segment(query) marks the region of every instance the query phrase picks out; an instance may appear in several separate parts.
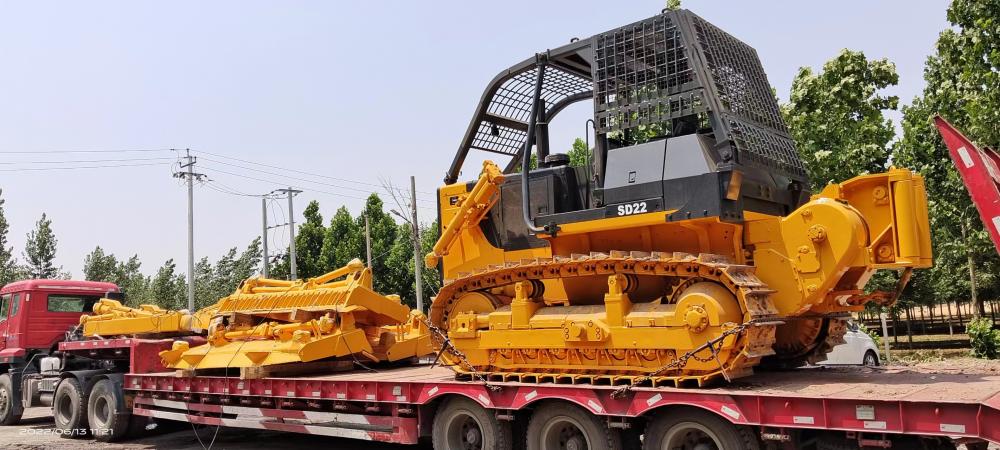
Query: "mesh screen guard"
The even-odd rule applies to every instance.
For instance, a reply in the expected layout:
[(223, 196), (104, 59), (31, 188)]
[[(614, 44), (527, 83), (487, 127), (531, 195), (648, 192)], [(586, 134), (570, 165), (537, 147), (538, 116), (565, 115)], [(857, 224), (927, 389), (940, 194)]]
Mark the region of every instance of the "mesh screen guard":
[[(708, 118), (717, 143), (727, 143), (732, 154), (729, 163), (755, 167), (799, 181), (806, 181), (806, 169), (799, 158), (755, 49), (688, 11), (680, 10), (668, 12), (546, 52), (548, 60), (542, 91), (546, 115), (550, 118), (569, 103), (593, 98), (596, 131), (601, 135), (655, 124), (669, 124), (681, 118)], [(537, 70), (534, 57), (508, 69), (496, 77), (485, 92), (445, 181), (454, 183), (468, 150), (476, 149), (519, 158), (526, 140), (532, 96)]]

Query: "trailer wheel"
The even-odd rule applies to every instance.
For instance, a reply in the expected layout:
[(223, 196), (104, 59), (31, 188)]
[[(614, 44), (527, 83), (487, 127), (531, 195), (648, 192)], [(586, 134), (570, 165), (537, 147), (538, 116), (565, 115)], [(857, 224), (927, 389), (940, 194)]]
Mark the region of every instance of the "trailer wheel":
[(642, 450), (642, 428), (638, 428), (634, 426), (631, 428), (621, 431), (622, 443), (623, 450)]
[(467, 398), (452, 398), (444, 403), (435, 415), (433, 425), (432, 440), (434, 450), (512, 450), (512, 438), (510, 424), (497, 419), (495, 415), (488, 411), (477, 403)]
[(527, 431), (527, 450), (623, 450), (620, 432), (609, 428), (606, 422), (599, 417), (575, 405), (559, 402), (544, 404), (537, 408), (530, 419)]
[(644, 437), (644, 450), (721, 450), (736, 449), (759, 450), (759, 443), (749, 429), (738, 427), (714, 414), (697, 408), (675, 408), (658, 415), (647, 425)]
[(9, 374), (0, 374), (0, 425), (6, 426), (15, 425), (20, 422), (21, 414), (13, 414), (14, 406), (14, 393), (12, 381)]
[(102, 442), (113, 442), (121, 439), (126, 436), (129, 428), (130, 415), (119, 411), (119, 403), (123, 403), (121, 397), (122, 393), (115, 387), (111, 380), (104, 379), (97, 382), (90, 391), (88, 402), (88, 418), (92, 433), (95, 439)]
[(66, 378), (60, 382), (54, 394), (53, 401), (53, 416), (56, 428), (60, 431), (60, 437), (71, 438), (85, 437), (89, 435), (87, 420), (87, 400), (79, 383), (76, 378)]

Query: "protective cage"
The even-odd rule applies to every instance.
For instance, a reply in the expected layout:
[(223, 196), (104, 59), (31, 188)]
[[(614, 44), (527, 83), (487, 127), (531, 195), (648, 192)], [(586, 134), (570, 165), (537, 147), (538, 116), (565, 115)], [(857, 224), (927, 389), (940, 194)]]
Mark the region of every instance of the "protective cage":
[(806, 172), (784, 123), (764, 70), (754, 49), (689, 11), (680, 10), (666, 13), (607, 32), (593, 37), (594, 58), (593, 71), (595, 118), (598, 134), (630, 130), (641, 126), (662, 123), (670, 124), (673, 120), (708, 113), (717, 141), (731, 140), (736, 163), (780, 172), (792, 179), (804, 179)]
[(445, 180), (447, 184), (455, 182), (468, 151), (475, 149), (509, 156), (518, 161), (526, 140), (538, 58), (545, 57), (547, 65), (541, 94), (543, 117), (547, 122), (571, 103), (593, 99), (596, 133), (603, 134), (633, 130), (639, 127), (707, 116), (717, 143), (730, 142), (730, 155), (723, 153), (724, 163), (756, 167), (773, 174), (804, 182), (807, 174), (785, 125), (763, 68), (754, 49), (689, 11), (679, 10), (665, 13), (551, 50), (513, 66), (497, 75), (485, 91)]

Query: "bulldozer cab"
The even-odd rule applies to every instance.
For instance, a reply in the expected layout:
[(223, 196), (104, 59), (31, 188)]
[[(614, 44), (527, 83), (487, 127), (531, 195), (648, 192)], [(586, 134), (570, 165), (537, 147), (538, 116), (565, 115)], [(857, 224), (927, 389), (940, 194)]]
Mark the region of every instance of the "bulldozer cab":
[[(446, 185), (456, 183), (466, 157), (473, 150), (507, 156), (506, 180), (500, 189), (500, 202), (480, 225), (494, 246), (507, 250), (542, 247), (546, 244), (533, 235), (555, 234), (563, 224), (662, 211), (670, 222), (711, 216), (726, 222), (742, 223), (744, 210), (779, 216), (789, 213), (808, 199), (806, 172), (779, 112), (778, 104), (754, 49), (689, 11), (678, 9), (537, 54), (501, 72), (488, 84), (445, 179)], [(567, 155), (550, 153), (548, 126), (568, 105), (585, 101), (593, 102), (594, 147), (586, 167), (569, 167)], [(530, 152), (536, 153), (539, 168), (528, 171), (519, 169)]]

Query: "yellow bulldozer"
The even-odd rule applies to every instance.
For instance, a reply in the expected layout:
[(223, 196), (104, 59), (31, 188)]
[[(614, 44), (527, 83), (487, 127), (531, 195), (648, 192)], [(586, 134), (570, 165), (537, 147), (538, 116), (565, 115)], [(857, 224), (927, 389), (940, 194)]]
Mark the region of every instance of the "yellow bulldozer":
[[(442, 357), (461, 374), (489, 380), (611, 384), (704, 384), (716, 379), (746, 376), (757, 365), (789, 367), (817, 361), (842, 340), (846, 318), (869, 302), (892, 303), (914, 268), (930, 267), (932, 254), (923, 178), (904, 168), (862, 175), (810, 194), (807, 175), (754, 49), (687, 10), (672, 11), (540, 53), (497, 74), (485, 91), (438, 193), (441, 236), (425, 263), (439, 268), (445, 280), (429, 311), (430, 322), (450, 338)], [(586, 129), (594, 134), (594, 148), (573, 162), (567, 154), (550, 153), (549, 124), (559, 113), (577, 102), (592, 102), (594, 113)], [(486, 160), (476, 182), (458, 182), (471, 150), (510, 157), (504, 169)], [(878, 268), (901, 272), (894, 292), (866, 292), (865, 286)]]
[(367, 363), (393, 362), (430, 354), (433, 350), (425, 316), (403, 304), (398, 296), (379, 294), (372, 289), (372, 272), (357, 259), (343, 267), (312, 279), (289, 281), (254, 277), (244, 281), (234, 293), (197, 312), (165, 310), (153, 305), (142, 305), (138, 308), (127, 307), (113, 299), (102, 299), (94, 305), (94, 315), (80, 317), (83, 335), (89, 337), (135, 336), (152, 337), (206, 336), (207, 344), (192, 346), (188, 340), (175, 340), (172, 348), (159, 354), (166, 367), (189, 370), (202, 369), (253, 368), (293, 363), (346, 358)]

